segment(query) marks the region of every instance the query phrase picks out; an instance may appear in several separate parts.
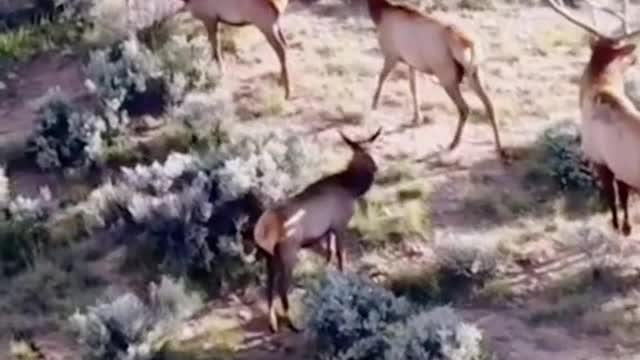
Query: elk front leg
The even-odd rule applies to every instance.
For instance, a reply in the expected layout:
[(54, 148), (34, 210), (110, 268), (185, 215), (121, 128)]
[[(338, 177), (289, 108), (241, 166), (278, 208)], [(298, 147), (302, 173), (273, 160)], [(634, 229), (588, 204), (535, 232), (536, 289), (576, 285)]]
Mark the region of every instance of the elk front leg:
[(413, 104), (413, 121), (416, 125), (422, 117), (419, 105), (417, 92), (418, 92), (417, 84), (416, 71), (413, 67), (409, 66), (409, 76), (410, 90), (412, 98)]
[(628, 204), (629, 186), (625, 183), (619, 180), (615, 183), (617, 183), (618, 195), (623, 213), (623, 218), (622, 231), (623, 235), (628, 236), (631, 232), (631, 227), (629, 223), (628, 214)]
[(335, 234), (331, 231), (329, 231), (327, 235), (327, 239), (326, 258), (327, 264), (330, 264), (333, 258), (333, 255), (335, 250), (336, 238)]
[(376, 109), (377, 107), (381, 91), (384, 83), (390, 73), (393, 69), (397, 63), (398, 60), (385, 57), (383, 67), (379, 75), (377, 87), (372, 101), (372, 109)]
[(338, 231), (336, 231), (335, 238), (336, 251), (338, 260), (338, 268), (340, 272), (344, 272), (345, 254), (344, 248), (344, 244), (343, 243), (345, 238), (346, 232), (343, 228), (342, 230)]
[(288, 69), (286, 53), (285, 46), (286, 48), (286, 42), (280, 28), (279, 24), (276, 22), (269, 28), (261, 29), (268, 42), (275, 52), (279, 60), (281, 69), (280, 80), (281, 85), (284, 87), (285, 93), (285, 99), (291, 99), (291, 92)]
[(217, 63), (219, 67), (220, 72), (224, 74), (224, 61), (222, 55), (220, 42), (218, 38), (219, 23), (220, 22), (216, 19), (209, 21), (205, 24), (208, 36), (209, 41), (211, 46), (212, 56)]
[(599, 178), (602, 184), (602, 194), (608, 206), (612, 215), (612, 224), (613, 228), (617, 230), (619, 229), (618, 222), (616, 202), (615, 196), (614, 185), (614, 176), (610, 169), (605, 165), (597, 164), (596, 168)]

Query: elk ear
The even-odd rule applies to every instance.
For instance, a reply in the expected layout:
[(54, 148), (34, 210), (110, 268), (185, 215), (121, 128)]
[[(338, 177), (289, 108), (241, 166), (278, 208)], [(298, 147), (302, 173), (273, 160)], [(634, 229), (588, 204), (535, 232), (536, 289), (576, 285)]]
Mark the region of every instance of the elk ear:
[(621, 46), (618, 50), (619, 57), (620, 56), (629, 56), (633, 54), (636, 49), (636, 45), (634, 44), (628, 44)]
[(379, 128), (374, 134), (364, 141), (362, 142), (365, 142), (369, 143), (374, 141), (378, 138), (381, 133), (382, 129), (382, 127), (379, 127)]
[(339, 133), (344, 142), (348, 145), (353, 149), (357, 149), (359, 147), (357, 143), (354, 141), (350, 139), (341, 131), (339, 131)]
[(588, 43), (591, 50), (593, 51), (595, 48), (599, 43), (601, 39), (599, 37), (590, 34), (589, 36), (588, 34)]

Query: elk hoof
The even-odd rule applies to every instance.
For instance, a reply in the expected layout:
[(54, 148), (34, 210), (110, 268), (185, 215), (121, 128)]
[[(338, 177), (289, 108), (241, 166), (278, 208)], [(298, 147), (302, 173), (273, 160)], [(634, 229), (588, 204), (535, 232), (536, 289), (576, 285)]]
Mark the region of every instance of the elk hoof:
[(622, 232), (624, 236), (629, 236), (631, 232), (631, 227), (628, 223), (624, 223), (622, 227)]
[(511, 155), (505, 150), (501, 148), (499, 148), (496, 150), (499, 158), (503, 163), (507, 164), (511, 163), (513, 159)]
[(290, 319), (288, 315), (287, 314), (286, 321), (287, 319), (287, 324), (288, 326), (293, 332), (298, 333), (302, 331), (302, 329), (294, 324), (292, 320)]
[(278, 332), (278, 320), (277, 315), (275, 311), (275, 308), (271, 308), (269, 312), (269, 325), (270, 331), (274, 334)]
[(448, 147), (448, 150), (451, 151), (455, 150), (459, 144), (459, 139), (454, 139), (450, 144)]
[(612, 226), (617, 232), (619, 229), (619, 228), (617, 220), (614, 218), (613, 220), (612, 218), (611, 224), (612, 222)]

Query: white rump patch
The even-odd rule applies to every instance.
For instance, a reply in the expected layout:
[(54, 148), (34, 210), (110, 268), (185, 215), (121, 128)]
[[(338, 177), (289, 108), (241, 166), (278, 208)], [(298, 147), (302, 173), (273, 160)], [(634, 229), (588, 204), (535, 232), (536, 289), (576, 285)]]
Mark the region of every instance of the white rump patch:
[(284, 222), (284, 227), (289, 227), (294, 225), (300, 221), (305, 215), (306, 214), (306, 210), (304, 209), (300, 209)]
[(284, 227), (286, 230), (286, 238), (290, 237), (294, 235), (296, 231), (295, 225), (301, 221), (302, 219), (306, 214), (306, 210), (304, 209), (300, 209), (290, 217), (284, 222)]

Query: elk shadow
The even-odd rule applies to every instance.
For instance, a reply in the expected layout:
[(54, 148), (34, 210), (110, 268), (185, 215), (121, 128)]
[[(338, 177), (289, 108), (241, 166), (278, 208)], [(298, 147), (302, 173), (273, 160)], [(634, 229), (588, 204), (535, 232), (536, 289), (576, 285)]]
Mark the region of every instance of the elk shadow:
[(452, 173), (432, 191), (431, 206), (438, 211), (433, 214), (433, 224), (435, 228), (489, 229), (516, 223), (521, 220), (534, 218), (542, 220), (560, 216), (569, 219), (582, 219), (604, 210), (596, 184), (583, 189), (569, 188), (563, 186), (560, 179), (549, 170), (547, 161), (540, 154), (540, 144), (538, 141), (522, 147), (508, 149), (515, 157), (507, 166), (495, 157), (489, 157), (467, 165), (462, 162), (444, 162), (437, 154), (420, 160), (428, 167), (430, 174)]

